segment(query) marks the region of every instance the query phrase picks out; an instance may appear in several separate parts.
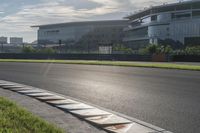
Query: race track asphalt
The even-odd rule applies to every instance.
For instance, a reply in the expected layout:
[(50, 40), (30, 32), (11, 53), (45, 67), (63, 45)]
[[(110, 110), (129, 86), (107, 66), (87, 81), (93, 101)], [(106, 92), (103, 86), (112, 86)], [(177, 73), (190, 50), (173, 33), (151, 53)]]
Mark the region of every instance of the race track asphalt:
[(171, 131), (175, 133), (200, 133), (200, 71), (172, 70), (166, 69), (127, 67), (104, 66), (86, 65), (53, 64), (45, 63), (0, 63), (0, 79), (21, 83), (52, 91), (86, 101), (86, 102), (98, 105), (103, 107), (144, 121)]

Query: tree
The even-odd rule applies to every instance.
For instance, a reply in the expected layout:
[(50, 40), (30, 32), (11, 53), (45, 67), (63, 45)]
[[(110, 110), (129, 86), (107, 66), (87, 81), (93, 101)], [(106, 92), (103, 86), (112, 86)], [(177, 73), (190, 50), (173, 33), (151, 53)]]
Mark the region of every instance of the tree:
[(23, 53), (35, 53), (36, 52), (36, 48), (35, 50), (32, 46), (25, 46), (22, 50)]
[(164, 51), (165, 54), (169, 54), (173, 52), (173, 50), (171, 46), (170, 45), (166, 45), (168, 46), (165, 46)]
[(146, 49), (148, 52), (148, 53), (153, 54), (154, 54), (158, 52), (158, 48), (159, 48), (157, 44), (151, 44), (147, 46)]

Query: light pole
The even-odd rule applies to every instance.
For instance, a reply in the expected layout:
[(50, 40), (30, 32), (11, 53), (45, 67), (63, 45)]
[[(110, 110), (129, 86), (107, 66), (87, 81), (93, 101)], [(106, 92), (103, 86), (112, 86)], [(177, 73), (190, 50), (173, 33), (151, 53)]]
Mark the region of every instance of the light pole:
[(59, 40), (59, 53), (61, 53), (61, 48), (62, 40)]
[(3, 53), (3, 43), (1, 43), (1, 53)]

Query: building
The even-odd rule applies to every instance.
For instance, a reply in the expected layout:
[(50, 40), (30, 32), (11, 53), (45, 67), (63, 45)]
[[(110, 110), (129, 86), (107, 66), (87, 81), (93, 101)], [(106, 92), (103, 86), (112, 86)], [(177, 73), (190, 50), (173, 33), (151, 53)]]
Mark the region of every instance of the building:
[(123, 30), (127, 25), (128, 24), (126, 20), (107, 20), (105, 21), (93, 21), (77, 22), (73, 22), (57, 24), (42, 25), (36, 26), (31, 26), (34, 27), (39, 27), (38, 34), (38, 44), (65, 44), (66, 46), (70, 46), (79, 49), (97, 50), (98, 48), (98, 44), (101, 43), (109, 43), (107, 44), (114, 43), (121, 43), (124, 37)]
[(2, 37), (4, 36), (0, 37), (0, 44), (7, 44), (7, 37)]
[(21, 45), (9, 44), (5, 44), (7, 45), (2, 45), (0, 48), (0, 53), (21, 53), (22, 51), (23, 46)]
[(23, 44), (23, 38), (19, 37), (10, 37), (10, 44)]
[(200, 43), (200, 1), (185, 1), (187, 2), (182, 2), (170, 4), (165, 4), (158, 6), (154, 6), (144, 10), (136, 13), (125, 18), (129, 19), (129, 25), (124, 29), (125, 33), (125, 37), (123, 40), (128, 46), (134, 48), (132, 49), (137, 49), (143, 47), (148, 44), (151, 43), (156, 43), (154, 44), (163, 43), (167, 43), (175, 47), (182, 45), (182, 46), (187, 45), (192, 45), (194, 44), (199, 45)]

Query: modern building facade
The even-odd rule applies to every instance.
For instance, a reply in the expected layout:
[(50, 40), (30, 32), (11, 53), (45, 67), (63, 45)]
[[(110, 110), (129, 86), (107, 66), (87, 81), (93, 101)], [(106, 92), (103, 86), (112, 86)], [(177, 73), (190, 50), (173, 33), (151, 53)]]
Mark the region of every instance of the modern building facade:
[(73, 22), (57, 24), (44, 25), (34, 26), (32, 27), (39, 27), (38, 34), (38, 44), (60, 44), (73, 45), (83, 47), (89, 47), (91, 48), (103, 43), (107, 44), (112, 43), (118, 43), (122, 42), (124, 33), (123, 30), (127, 25), (128, 24), (126, 20), (108, 20), (104, 21), (93, 21), (77, 22)]
[(10, 37), (10, 44), (23, 44), (23, 38), (19, 37)]
[(142, 11), (140, 11), (134, 14), (127, 17), (125, 18), (129, 19), (129, 24), (124, 30), (125, 34), (125, 38), (123, 40), (126, 44), (134, 49), (137, 49), (143, 47), (148, 44), (151, 43), (156, 43), (154, 44), (163, 43), (168, 43), (174, 46), (181, 45), (190, 45), (194, 44), (199, 45), (200, 43), (200, 1), (189, 1), (185, 2), (182, 2), (170, 4), (166, 4), (158, 6), (151, 7)]
[(7, 37), (2, 37), (4, 36), (0, 37), (0, 44), (7, 44), (8, 42), (7, 41)]

